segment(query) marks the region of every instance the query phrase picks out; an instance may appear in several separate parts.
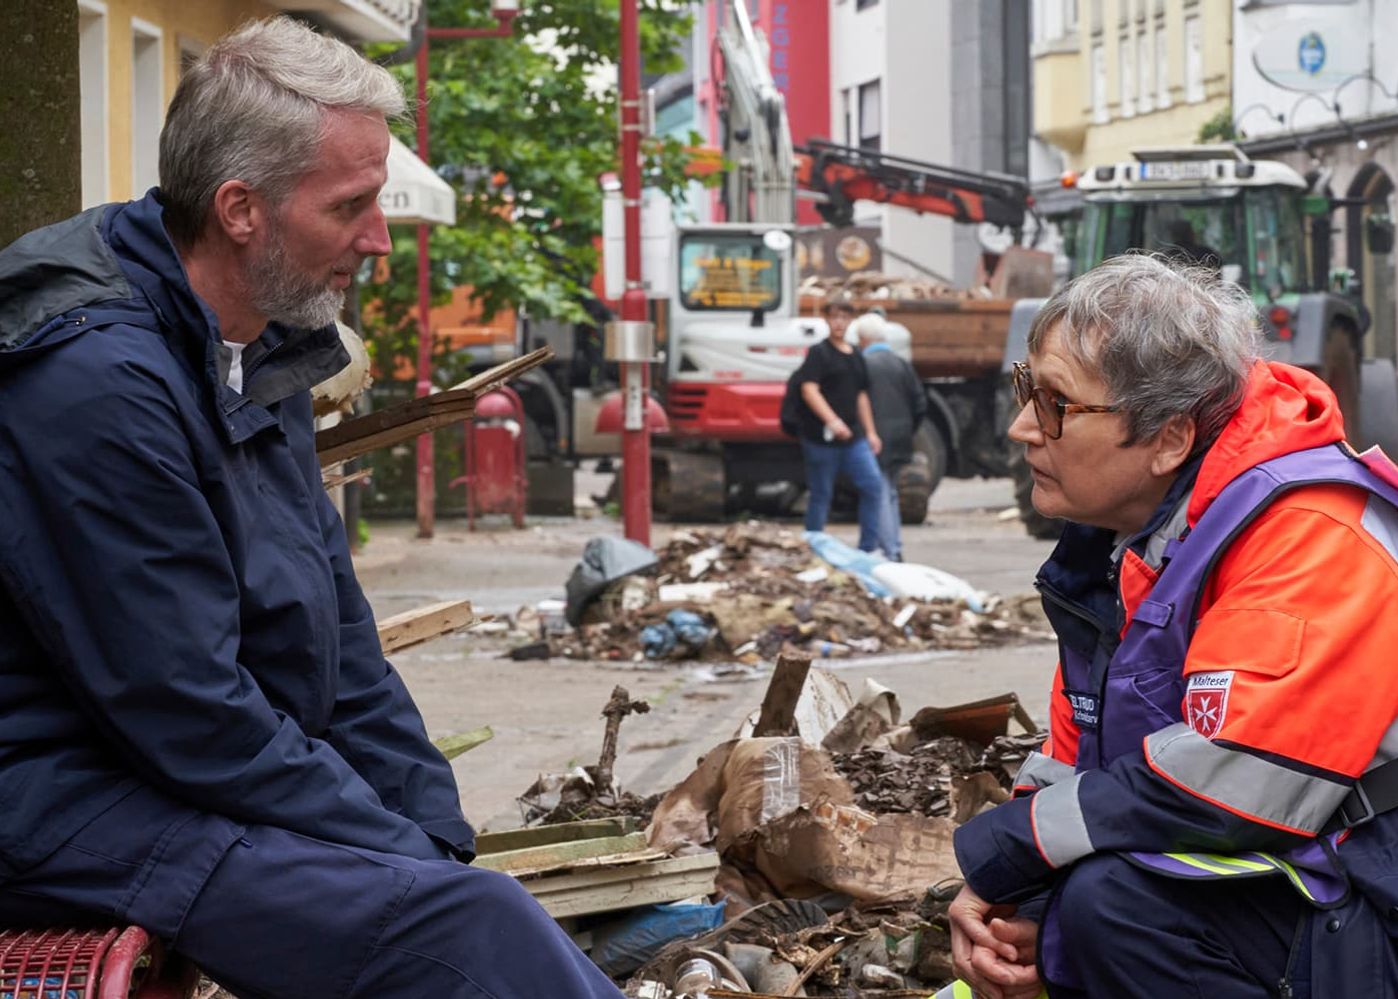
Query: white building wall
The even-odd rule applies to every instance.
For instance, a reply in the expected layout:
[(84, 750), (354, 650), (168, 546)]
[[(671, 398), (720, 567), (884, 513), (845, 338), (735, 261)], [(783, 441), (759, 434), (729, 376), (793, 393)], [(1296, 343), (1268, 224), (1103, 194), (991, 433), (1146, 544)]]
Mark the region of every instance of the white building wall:
[[(888, 84), (884, 89), (886, 110), (885, 151), (918, 160), (949, 166), (955, 163), (953, 152), (953, 111), (951, 97), (951, 0), (884, 0), (889, 6)], [(904, 209), (889, 208), (885, 231), (885, 270), (914, 277), (926, 277), (928, 271), (956, 283), (962, 282), (973, 261), (956, 261), (954, 234), (956, 223), (947, 217), (916, 214)]]
[[(859, 145), (859, 87), (877, 79), (880, 83), (880, 131), (882, 152), (940, 164), (951, 165), (952, 119), (950, 103), (950, 0), (882, 0), (860, 11), (854, 0), (831, 0), (831, 139), (838, 143), (846, 142), (845, 108), (850, 107), (848, 143)], [(944, 217), (920, 216), (905, 209), (863, 203), (856, 206), (855, 223), (882, 227), (885, 272), (913, 277), (941, 276), (953, 278), (952, 222)]]
[[(1233, 108), (1236, 127), (1250, 139), (1336, 124), (1335, 103), (1346, 121), (1398, 111), (1398, 99), (1384, 94), (1398, 95), (1398, 65), (1383, 51), (1398, 34), (1398, 0), (1356, 0), (1350, 3), (1295, 3), (1276, 6), (1251, 5), (1234, 9)], [(1299, 37), (1314, 31), (1325, 47), (1325, 61), (1314, 75), (1297, 72)], [(1276, 77), (1290, 73), (1293, 90), (1270, 81), (1258, 67)], [(1381, 86), (1360, 75), (1372, 72)]]

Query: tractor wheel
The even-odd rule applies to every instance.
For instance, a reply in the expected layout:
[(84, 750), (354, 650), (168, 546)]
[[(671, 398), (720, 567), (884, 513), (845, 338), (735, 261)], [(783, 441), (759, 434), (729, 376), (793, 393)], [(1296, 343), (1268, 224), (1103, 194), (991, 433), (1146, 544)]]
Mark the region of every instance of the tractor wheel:
[(1055, 539), (1061, 533), (1064, 523), (1061, 519), (1047, 517), (1041, 514), (1033, 507), (1032, 500), (1033, 481), (1023, 446), (1009, 441), (1008, 446), (1008, 462), (1014, 485), (1014, 493), (1021, 519), (1029, 535), (1038, 539)]
[(926, 519), (929, 500), (945, 474), (947, 463), (947, 447), (939, 432), (925, 421), (913, 437), (913, 454), (911, 462), (899, 470), (897, 482), (900, 522), (906, 525), (923, 524)]
[(1332, 324), (1327, 333), (1323, 351), (1320, 376), (1337, 396), (1344, 421), (1346, 439), (1353, 441), (1361, 440), (1363, 436), (1360, 412), (1360, 362), (1354, 333), (1347, 325), (1337, 322)]

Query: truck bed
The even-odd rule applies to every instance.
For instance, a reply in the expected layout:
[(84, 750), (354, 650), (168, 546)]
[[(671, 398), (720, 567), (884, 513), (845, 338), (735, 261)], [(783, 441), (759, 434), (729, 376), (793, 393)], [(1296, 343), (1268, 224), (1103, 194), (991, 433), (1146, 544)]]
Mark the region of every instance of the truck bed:
[[(1014, 299), (1004, 298), (947, 298), (932, 299), (863, 298), (853, 300), (856, 311), (861, 314), (877, 306), (885, 310), (888, 320), (900, 323), (909, 330), (912, 340), (912, 362), (919, 376), (925, 379), (945, 377), (976, 378), (996, 375), (1000, 371)], [(816, 315), (824, 299), (815, 296), (802, 296), (801, 314)]]

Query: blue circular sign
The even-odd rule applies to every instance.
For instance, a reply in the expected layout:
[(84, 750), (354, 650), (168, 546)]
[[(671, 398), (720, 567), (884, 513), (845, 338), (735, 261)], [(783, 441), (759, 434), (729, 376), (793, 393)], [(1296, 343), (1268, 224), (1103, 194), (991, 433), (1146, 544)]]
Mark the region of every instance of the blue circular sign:
[(1312, 31), (1306, 34), (1300, 39), (1298, 47), (1298, 63), (1301, 70), (1308, 74), (1313, 76), (1319, 73), (1325, 62), (1326, 52), (1324, 41), (1318, 32)]

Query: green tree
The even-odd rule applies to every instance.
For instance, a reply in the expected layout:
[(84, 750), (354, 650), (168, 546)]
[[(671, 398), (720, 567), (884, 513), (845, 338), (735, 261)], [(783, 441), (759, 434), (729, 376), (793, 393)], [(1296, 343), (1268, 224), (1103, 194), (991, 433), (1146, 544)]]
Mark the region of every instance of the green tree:
[(0, 248), (29, 230), (60, 220), (81, 208), (80, 117), (78, 43), (78, 9), (75, 2), (6, 1), (0, 4), (0, 38), (6, 39), (7, 57), (0, 61), (0, 207)]
[[(456, 226), (433, 228), (429, 239), (434, 303), (442, 302), (454, 286), (470, 285), (487, 315), (505, 307), (526, 308), (532, 315), (579, 321), (586, 315), (579, 304), (600, 261), (592, 243), (601, 230), (601, 174), (618, 169), (616, 61), (619, 47), (618, 0), (527, 0), (509, 38), (431, 41), (428, 91), (429, 159), (458, 191)], [(366, 286), (363, 297), (381, 303), (365, 316), (379, 358), (415, 351), (416, 233), (406, 228), (396, 233), (388, 280)], [(675, 0), (640, 0), (640, 31), (644, 68), (653, 74), (679, 67), (678, 51), (689, 31), (688, 5)], [(648, 181), (675, 192), (683, 185), (684, 145), (671, 139), (647, 141)], [(488, 0), (428, 0), (429, 24), (440, 27), (489, 26)], [(392, 67), (411, 95), (416, 85), (413, 64)], [(413, 123), (398, 125), (399, 138), (415, 148)], [(438, 380), (445, 383), (461, 374), (446, 363)]]

